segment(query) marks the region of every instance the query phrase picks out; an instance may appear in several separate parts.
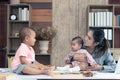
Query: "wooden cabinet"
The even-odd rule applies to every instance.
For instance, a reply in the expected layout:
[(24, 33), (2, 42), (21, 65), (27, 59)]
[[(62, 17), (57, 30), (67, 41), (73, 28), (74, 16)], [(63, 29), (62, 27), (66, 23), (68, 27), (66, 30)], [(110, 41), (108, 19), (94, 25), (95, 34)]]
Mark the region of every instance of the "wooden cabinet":
[(31, 23), (31, 6), (28, 4), (21, 4), (17, 5), (8, 5), (8, 13), (7, 11), (8, 15), (7, 24), (8, 22), (7, 29), (7, 54), (11, 53), (15, 53), (20, 44), (19, 35), (19, 31), (24, 27), (30, 27)]
[[(8, 12), (8, 16), (7, 23), (8, 23), (7, 28), (7, 60), (6, 67), (9, 67), (10, 69), (11, 63), (12, 62), (14, 55), (15, 57), (15, 53), (19, 46), (21, 42), (20, 43), (19, 35), (19, 31), (24, 27), (30, 27), (31, 25), (31, 12), (32, 8), (30, 4), (16, 4), (14, 5), (8, 5), (8, 10), (7, 14)], [(36, 54), (35, 56), (37, 61), (46, 65), (50, 65), (50, 55), (48, 54), (44, 54), (46, 55), (42, 54)], [(17, 18), (14, 18), (15, 17)]]
[(112, 52), (114, 57), (115, 57), (116, 60), (118, 60), (120, 52), (120, 34), (119, 36), (120, 32), (120, 5), (89, 5), (88, 8), (88, 29), (92, 28), (93, 29), (103, 29), (104, 33), (105, 33), (105, 37), (110, 43), (111, 52)]
[[(32, 9), (30, 5), (28, 4), (16, 4), (12, 5), (8, 5), (7, 10), (8, 8), (7, 12), (7, 16), (8, 14), (7, 19), (7, 59), (8, 63), (11, 62), (12, 58), (8, 56), (12, 54), (15, 55), (15, 53), (19, 46), (21, 42), (20, 43), (19, 35), (19, 31), (24, 27), (30, 27), (31, 23), (31, 9)], [(7, 63), (6, 66), (7, 68)], [(9, 63), (8, 66), (10, 65)]]
[(50, 54), (36, 54), (35, 57), (36, 60), (41, 63), (46, 65), (50, 65), (51, 63), (51, 58)]

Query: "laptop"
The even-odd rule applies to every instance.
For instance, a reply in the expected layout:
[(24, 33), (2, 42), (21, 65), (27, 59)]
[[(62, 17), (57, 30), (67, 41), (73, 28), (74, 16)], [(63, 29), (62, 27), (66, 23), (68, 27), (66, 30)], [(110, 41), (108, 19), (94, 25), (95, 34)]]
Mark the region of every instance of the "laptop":
[(120, 74), (120, 57), (116, 66), (115, 72), (116, 74)]

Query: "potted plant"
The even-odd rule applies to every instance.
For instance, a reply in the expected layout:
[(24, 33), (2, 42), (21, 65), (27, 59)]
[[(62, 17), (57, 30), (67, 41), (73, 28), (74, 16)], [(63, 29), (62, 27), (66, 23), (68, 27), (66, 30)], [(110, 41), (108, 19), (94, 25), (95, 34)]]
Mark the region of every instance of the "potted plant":
[(36, 39), (40, 41), (39, 42), (40, 47), (39, 47), (42, 55), (43, 54), (47, 54), (48, 47), (49, 41), (53, 39), (53, 38), (56, 34), (57, 31), (55, 27), (50, 26), (44, 27), (38, 26), (34, 26), (33, 29), (35, 30), (36, 34)]

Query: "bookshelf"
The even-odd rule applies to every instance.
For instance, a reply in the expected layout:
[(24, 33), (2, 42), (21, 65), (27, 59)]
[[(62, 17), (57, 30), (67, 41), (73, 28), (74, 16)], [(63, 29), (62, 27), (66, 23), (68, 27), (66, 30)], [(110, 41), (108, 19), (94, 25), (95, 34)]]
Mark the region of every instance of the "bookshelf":
[[(29, 4), (21, 3), (23, 4), (18, 4), (10, 5), (6, 6), (8, 7), (7, 10), (8, 8), (7, 12), (8, 10), (7, 14), (8, 12), (7, 20), (7, 24), (8, 22), (7, 27), (7, 60), (6, 67), (10, 67), (9, 68), (11, 67), (11, 63), (13, 59), (13, 58), (15, 55), (15, 53), (19, 46), (20, 45), (19, 34), (20, 29), (24, 27), (30, 27), (32, 23), (31, 19), (32, 13), (31, 15), (32, 10), (32, 6)], [(50, 54), (47, 55), (46, 53), (46, 55), (42, 54), (38, 54), (36, 53), (35, 57), (37, 61), (47, 65), (50, 65)], [(16, 19), (11, 19), (11, 15), (15, 15), (16, 17)]]
[[(19, 32), (21, 28), (26, 27), (30, 27), (31, 23), (31, 17), (30, 19), (31, 13), (31, 6), (28, 4), (17, 4), (15, 5), (8, 5), (8, 13), (7, 11), (8, 15), (7, 24), (8, 22), (7, 29), (7, 51), (8, 55), (10, 53), (15, 53), (20, 44), (19, 37)], [(14, 15), (16, 16), (16, 19), (11, 19), (11, 16)]]
[(9, 67), (10, 67), (10, 64), (15, 54), (15, 53), (19, 46), (20, 45), (19, 34), (20, 29), (22, 29), (24, 27), (30, 27), (31, 23), (31, 9), (32, 9), (30, 5), (28, 4), (10, 4), (8, 5), (7, 6), (7, 10), (8, 8), (7, 13), (7, 60), (8, 64), (5, 65)]
[(93, 29), (103, 29), (104, 33), (105, 33), (105, 37), (110, 43), (110, 48), (112, 53), (116, 60), (118, 60), (120, 51), (120, 34), (119, 36), (120, 32), (120, 5), (89, 5), (88, 8), (88, 17), (87, 15), (88, 19), (88, 25), (87, 23), (88, 29), (92, 28)]

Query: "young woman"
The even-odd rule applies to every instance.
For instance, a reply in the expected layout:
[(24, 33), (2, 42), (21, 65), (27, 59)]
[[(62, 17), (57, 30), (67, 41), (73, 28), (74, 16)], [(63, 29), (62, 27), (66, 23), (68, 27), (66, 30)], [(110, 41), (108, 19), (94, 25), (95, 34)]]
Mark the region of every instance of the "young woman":
[[(86, 49), (92, 56), (99, 65), (98, 65), (94, 67), (88, 67), (88, 69), (95, 70), (103, 70), (110, 71), (114, 71), (116, 66), (115, 60), (114, 60), (112, 55), (111, 54), (109, 47), (109, 42), (105, 39), (103, 30), (99, 29), (95, 30), (97, 29), (90, 29), (87, 34), (84, 41), (84, 45)], [(81, 61), (85, 61), (85, 55), (82, 55), (77, 54), (75, 55), (74, 55), (73, 59), (76, 60)], [(84, 71), (84, 66), (82, 68)], [(82, 56), (82, 58), (80, 57)]]

